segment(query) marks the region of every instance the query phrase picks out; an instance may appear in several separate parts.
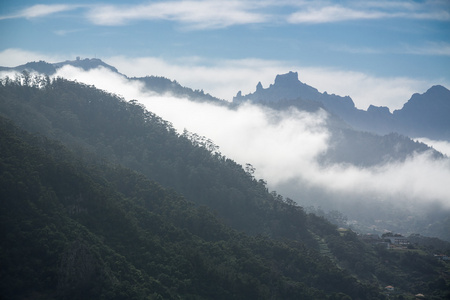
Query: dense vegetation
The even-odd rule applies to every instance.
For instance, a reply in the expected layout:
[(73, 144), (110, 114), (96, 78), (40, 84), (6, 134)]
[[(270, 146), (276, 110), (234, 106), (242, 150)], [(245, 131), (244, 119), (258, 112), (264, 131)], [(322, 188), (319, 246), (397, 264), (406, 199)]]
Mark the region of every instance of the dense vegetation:
[(306, 243), (315, 243), (305, 227), (306, 215), (301, 208), (290, 209), (293, 203), (287, 204), (281, 196), (268, 193), (264, 180), (257, 180), (241, 166), (217, 152), (217, 146), (209, 140), (187, 132), (182, 135), (177, 134), (170, 124), (145, 109), (135, 101), (127, 102), (91, 87), (59, 79), (44, 89), (39, 89), (10, 85), (2, 87), (0, 111), (13, 120), (23, 128), (32, 132), (38, 132), (46, 136), (60, 140), (68, 146), (83, 154), (85, 160), (95, 161), (102, 158), (120, 164), (142, 173), (150, 179), (158, 182), (164, 186), (173, 188), (183, 195), (189, 200), (201, 205), (206, 205), (219, 213), (219, 217), (234, 228), (255, 234), (302, 239)]
[(251, 237), (226, 227), (205, 207), (196, 207), (173, 192), (166, 190), (137, 173), (118, 166), (87, 166), (59, 144), (40, 137), (28, 136), (1, 118), (0, 136), (2, 173), (0, 183), (0, 195), (3, 200), (0, 212), (3, 234), (1, 241), (2, 280), (0, 287), (3, 296), (9, 299), (20, 299), (24, 297), (78, 299), (94, 298), (111, 299), (191, 299), (285, 299), (341, 297), (348, 295), (359, 298), (367, 296), (377, 298), (377, 289), (362, 285), (348, 274), (340, 270), (317, 252), (297, 243), (287, 243), (260, 236)]
[(246, 170), (231, 160), (221, 155), (212, 141), (188, 132), (177, 134), (170, 124), (146, 110), (135, 101), (128, 102), (92, 87), (60, 79), (41, 78), (37, 88), (30, 85), (26, 77), (16, 81), (7, 81), (0, 85), (1, 140), (0, 145), (1, 248), (1, 293), (7, 298), (59, 298), (76, 299), (87, 298), (242, 299), (383, 299), (382, 287), (394, 283), (406, 296), (417, 290), (440, 299), (449, 287), (444, 264), (431, 258), (425, 253), (393, 253), (364, 244), (351, 231), (341, 235), (334, 226), (320, 217), (306, 213), (291, 200), (267, 190), (264, 181), (253, 178), (250, 165)]

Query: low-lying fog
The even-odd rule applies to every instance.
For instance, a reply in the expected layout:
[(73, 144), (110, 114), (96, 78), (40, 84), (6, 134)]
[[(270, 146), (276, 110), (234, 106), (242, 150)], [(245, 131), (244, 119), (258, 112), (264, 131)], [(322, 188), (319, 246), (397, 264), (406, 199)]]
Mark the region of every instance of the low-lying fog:
[(191, 101), (166, 95), (156, 95), (144, 90), (140, 83), (130, 81), (105, 69), (86, 71), (67, 66), (58, 71), (57, 76), (89, 84), (122, 96), (127, 100), (136, 99), (148, 109), (171, 123), (181, 133), (184, 129), (209, 138), (220, 147), (221, 153), (243, 165), (249, 163), (256, 168), (255, 178), (262, 178), (267, 181), (269, 189), (291, 198), (306, 206), (313, 205), (331, 209), (342, 209), (343, 213), (355, 214), (354, 208), (373, 211), (382, 206), (405, 210), (418, 213), (426, 207), (430, 207), (450, 209), (450, 158), (435, 160), (428, 153), (414, 155), (402, 162), (397, 162), (362, 168), (347, 164), (333, 164), (324, 166), (318, 162), (318, 157), (328, 149), (330, 133), (326, 126), (327, 113), (323, 111), (311, 113), (295, 110), (281, 112), (245, 103), (234, 110), (227, 107)]

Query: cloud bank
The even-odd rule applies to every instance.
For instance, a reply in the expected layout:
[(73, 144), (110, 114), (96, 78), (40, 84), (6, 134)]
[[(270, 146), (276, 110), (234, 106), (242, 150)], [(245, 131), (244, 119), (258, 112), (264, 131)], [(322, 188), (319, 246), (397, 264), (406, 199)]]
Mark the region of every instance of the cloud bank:
[(185, 129), (211, 139), (219, 146), (222, 154), (244, 165), (250, 162), (256, 169), (255, 177), (267, 180), (270, 188), (277, 189), (289, 184), (289, 188), (285, 191), (295, 199), (296, 190), (299, 195), (306, 186), (321, 190), (330, 197), (356, 199), (367, 201), (374, 199), (387, 201), (394, 199), (400, 204), (405, 205), (439, 203), (450, 209), (450, 195), (448, 191), (448, 182), (450, 178), (450, 159), (434, 160), (427, 154), (415, 155), (404, 161), (363, 168), (350, 165), (336, 164), (324, 166), (318, 163), (317, 157), (328, 149), (329, 132), (325, 125), (327, 114), (322, 111), (312, 114), (295, 110), (280, 112), (248, 104), (233, 110), (220, 106), (204, 103), (198, 103), (169, 96), (158, 96), (146, 93), (139, 84), (132, 85), (125, 79), (105, 69), (99, 69), (85, 72), (69, 66), (59, 70), (58, 75), (70, 79), (75, 79), (121, 95), (127, 100), (136, 99), (151, 111), (171, 122), (180, 133)]
[(400, 1), (340, 1), (338, 5), (332, 1), (278, 1), (272, 0), (258, 1), (252, 0), (210, 1), (180, 0), (134, 4), (92, 4), (88, 5), (46, 4), (33, 5), (10, 15), (0, 16), (0, 19), (23, 18), (34, 18), (47, 16), (66, 11), (73, 10), (80, 7), (84, 8), (83, 16), (92, 24), (104, 26), (122, 26), (134, 21), (158, 21), (162, 20), (175, 22), (188, 26), (192, 29), (212, 29), (245, 24), (274, 23), (310, 24), (331, 23), (355, 20), (368, 20), (394, 18), (445, 21), (450, 21), (449, 5), (444, 1), (426, 1), (422, 2)]
[(422, 138), (424, 137), (420, 138), (415, 139), (415, 140), (426, 144), (440, 152), (450, 157), (450, 142), (439, 140), (433, 140), (426, 138)]
[(0, 16), (0, 20), (7, 19), (24, 18), (29, 19), (49, 16), (50, 15), (66, 11), (73, 10), (82, 6), (78, 5), (58, 4), (45, 5), (47, 4), (38, 4), (23, 9), (15, 14)]
[(265, 14), (257, 13), (252, 11), (253, 6), (245, 1), (168, 1), (136, 5), (110, 5), (93, 7), (87, 14), (87, 18), (93, 23), (99, 25), (122, 25), (131, 21), (148, 20), (162, 20), (175, 21), (189, 26), (193, 29), (220, 28), (234, 25), (260, 23), (266, 21)]
[(312, 2), (310, 2), (299, 10), (288, 17), (288, 22), (296, 24), (305, 23), (309, 24), (332, 23), (347, 21), (358, 20), (393, 19), (395, 18), (414, 19), (425, 19), (439, 21), (450, 21), (449, 6), (442, 2), (430, 1), (425, 1), (424, 3), (404, 1), (344, 1), (339, 4), (335, 4), (332, 2), (323, 1), (316, 5)]
[(32, 51), (23, 50), (23, 49), (12, 48), (8, 48), (0, 52), (0, 66), (5, 67), (14, 67), (25, 64), (32, 61), (38, 61), (42, 60), (48, 62), (59, 62), (67, 60), (67, 54), (63, 55), (53, 54), (44, 54)]

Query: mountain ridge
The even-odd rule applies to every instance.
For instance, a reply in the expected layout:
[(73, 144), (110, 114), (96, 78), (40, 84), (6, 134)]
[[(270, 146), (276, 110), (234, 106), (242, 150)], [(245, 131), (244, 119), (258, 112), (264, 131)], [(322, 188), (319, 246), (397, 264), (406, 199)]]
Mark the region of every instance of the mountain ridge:
[(233, 99), (233, 103), (241, 103), (245, 101), (251, 101), (257, 103), (277, 102), (287, 100), (298, 101), (305, 100), (321, 102), (327, 110), (341, 118), (356, 129), (385, 135), (394, 132), (406, 135), (412, 138), (425, 137), (450, 141), (450, 122), (447, 117), (450, 113), (450, 90), (440, 85), (435, 85), (422, 94), (414, 93), (400, 110), (396, 110), (391, 113), (389, 108), (372, 105), (366, 110), (357, 109), (352, 99), (348, 96), (343, 97), (325, 92), (321, 93), (316, 89), (298, 80), (298, 73), (290, 71), (289, 73), (277, 75), (274, 82), (267, 88), (263, 88), (260, 82), (257, 84), (255, 92), (244, 95), (239, 91)]
[(156, 116), (134, 101), (128, 101), (90, 86), (56, 77), (44, 87), (24, 85), (21, 81), (0, 82), (0, 164), (1, 168), (0, 193), (6, 204), (0, 207), (1, 221), (6, 234), (0, 241), (3, 251), (0, 289), (9, 298), (80, 299), (305, 299), (386, 299), (383, 286), (395, 285), (397, 292), (409, 297), (419, 292), (447, 296), (448, 279), (439, 271), (444, 268), (430, 252), (403, 251), (390, 253), (383, 245), (378, 247), (366, 244), (351, 230), (342, 232), (319, 216), (307, 213), (293, 201), (267, 189), (264, 180), (257, 180), (240, 165), (210, 150), (216, 147), (199, 137), (176, 133), (169, 123)]
[(214, 97), (209, 94), (203, 92), (203, 90), (195, 90), (181, 85), (175, 80), (171, 80), (167, 78), (159, 76), (129, 77), (119, 72), (115, 67), (108, 64), (97, 58), (88, 58), (82, 59), (78, 57), (74, 60), (67, 60), (63, 62), (54, 63), (50, 63), (43, 61), (35, 62), (31, 62), (14, 67), (0, 67), (0, 71), (12, 71), (21, 72), (25, 71), (30, 72), (36, 72), (50, 76), (55, 74), (57, 70), (67, 65), (83, 69), (85, 71), (102, 67), (120, 75), (129, 80), (142, 82), (147, 89), (158, 94), (172, 93), (173, 95), (181, 97), (186, 97), (191, 100), (198, 101), (206, 101), (218, 103), (223, 103), (224, 100)]
[[(67, 65), (78, 67), (87, 70), (103, 67), (122, 76), (128, 80), (142, 82), (147, 90), (160, 94), (170, 93), (178, 97), (184, 97), (192, 101), (208, 102), (229, 107), (235, 107), (246, 101), (252, 101), (278, 110), (293, 106), (300, 110), (311, 112), (323, 109), (330, 113), (328, 119), (329, 126), (334, 132), (332, 142), (340, 147), (331, 147), (326, 154), (339, 162), (350, 163), (358, 165), (372, 165), (385, 162), (383, 157), (390, 157), (394, 146), (391, 137), (382, 137), (385, 135), (389, 135), (393, 132), (391, 124), (396, 122), (389, 109), (372, 106), (366, 112), (356, 108), (352, 99), (348, 96), (342, 97), (334, 94), (320, 93), (317, 89), (299, 81), (297, 72), (290, 72), (285, 74), (277, 75), (274, 83), (267, 88), (263, 88), (261, 82), (257, 85), (255, 93), (242, 96), (241, 92), (237, 93), (232, 103), (216, 98), (199, 90), (194, 90), (181, 86), (178, 82), (162, 77), (153, 76), (139, 77), (128, 77), (118, 72), (116, 68), (105, 63), (99, 59), (78, 59), (51, 64), (42, 61), (29, 63), (9, 69), (41, 72), (50, 71), (45, 75), (50, 75), (52, 71)], [(369, 144), (381, 150), (382, 155), (375, 156), (370, 158), (361, 154), (365, 152), (374, 154), (373, 150), (362, 151), (356, 147), (352, 147), (355, 135), (367, 140), (359, 145)], [(400, 149), (422, 152), (425, 148), (409, 143), (405, 146), (406, 139), (398, 139), (397, 143), (403, 145)], [(377, 144), (373, 142), (375, 137), (370, 134), (360, 134), (356, 131), (364, 131), (373, 132), (381, 135)], [(395, 154), (395, 159), (404, 159), (407, 152)], [(391, 148), (381, 149), (378, 145), (390, 145)], [(355, 126), (355, 121), (360, 122), (363, 126)], [(368, 123), (373, 124), (369, 129)]]
[[(319, 103), (329, 112), (340, 118), (355, 129), (384, 135), (396, 132), (414, 138), (425, 138), (450, 141), (450, 121), (447, 117), (450, 113), (450, 90), (440, 85), (431, 86), (424, 94), (415, 93), (404, 104), (402, 108), (391, 112), (389, 108), (371, 105), (365, 110), (357, 109), (350, 96), (340, 96), (335, 94), (321, 93), (317, 89), (302, 82), (298, 78), (298, 72), (291, 71), (285, 74), (276, 75), (274, 83), (265, 89), (259, 81), (254, 92), (243, 96), (240, 90), (233, 98), (233, 104), (238, 105), (243, 102), (248, 101), (268, 104), (282, 101), (286, 103), (311, 101)], [(87, 70), (103, 67), (130, 80), (142, 82), (148, 90), (161, 94), (169, 93), (195, 101), (213, 102), (220, 105), (228, 105), (228, 102), (205, 93), (201, 90), (194, 90), (182, 86), (175, 80), (157, 76), (135, 77), (128, 77), (120, 72), (114, 67), (96, 58), (90, 58), (81, 59), (77, 56), (76, 60), (68, 60), (56, 63), (48, 63), (44, 61), (32, 62), (15, 67), (0, 67), (0, 71), (34, 71), (51, 76), (61, 67), (69, 65)], [(316, 106), (309, 103), (306, 107)]]
[(238, 93), (233, 99), (233, 102), (241, 102), (247, 100), (258, 102), (263, 101), (272, 102), (284, 99), (285, 100), (293, 100), (297, 98), (301, 98), (305, 100), (311, 100), (321, 102), (324, 106), (326, 108), (332, 112), (339, 112), (344, 109), (355, 108), (353, 100), (348, 96), (343, 97), (334, 94), (320, 93), (317, 89), (298, 80), (298, 73), (290, 71), (289, 73), (278, 75), (275, 78), (274, 84), (271, 84), (268, 88), (264, 89), (259, 81), (255, 92), (244, 96)]
[(96, 58), (88, 58), (82, 59), (78, 57), (74, 60), (67, 60), (63, 62), (53, 63), (49, 63), (45, 61), (37, 61), (29, 62), (25, 64), (14, 67), (0, 67), (0, 71), (16, 71), (20, 72), (25, 71), (33, 72), (34, 71), (42, 74), (49, 75), (53, 75), (60, 68), (64, 66), (69, 65), (76, 67), (82, 68), (84, 70), (88, 70), (97, 68), (101, 66), (106, 68), (114, 72), (119, 73), (117, 69), (111, 65), (107, 64), (100, 59)]

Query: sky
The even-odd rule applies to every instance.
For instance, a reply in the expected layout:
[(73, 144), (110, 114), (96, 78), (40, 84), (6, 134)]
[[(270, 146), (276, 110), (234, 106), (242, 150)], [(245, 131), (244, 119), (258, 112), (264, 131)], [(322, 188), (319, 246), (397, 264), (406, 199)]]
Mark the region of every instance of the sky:
[(412, 1), (349, 1), (270, 0), (190, 1), (84, 1), (15, 1), (5, 0), (0, 2), (0, 66), (15, 66), (31, 61), (44, 60), (50, 62), (72, 60), (79, 56), (83, 58), (99, 58), (128, 76), (163, 76), (195, 89), (201, 89), (217, 97), (230, 101), (239, 90), (246, 94), (254, 91), (258, 81), (266, 88), (273, 82), (276, 75), (292, 71), (299, 72), (299, 79), (321, 91), (351, 97), (358, 108), (365, 109), (371, 104), (399, 110), (414, 92), (423, 93), (433, 85), (440, 84), (450, 89), (450, 0)]

